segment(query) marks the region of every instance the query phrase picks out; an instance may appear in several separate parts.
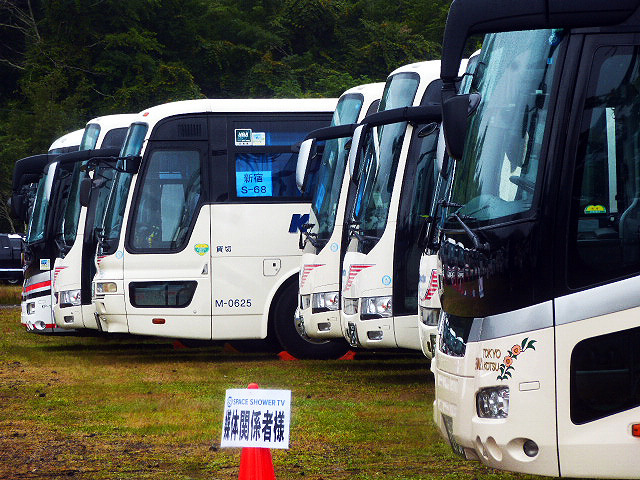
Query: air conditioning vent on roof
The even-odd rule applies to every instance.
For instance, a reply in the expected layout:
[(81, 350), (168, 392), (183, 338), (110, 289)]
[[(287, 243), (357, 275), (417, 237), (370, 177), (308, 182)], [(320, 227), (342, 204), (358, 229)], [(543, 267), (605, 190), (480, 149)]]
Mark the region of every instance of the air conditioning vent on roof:
[(178, 137), (200, 137), (202, 134), (202, 124), (178, 124)]

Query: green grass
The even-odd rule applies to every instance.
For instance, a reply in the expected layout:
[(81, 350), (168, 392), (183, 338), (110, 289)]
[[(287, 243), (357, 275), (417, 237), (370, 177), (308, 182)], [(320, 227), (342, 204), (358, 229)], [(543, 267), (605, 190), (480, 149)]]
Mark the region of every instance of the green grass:
[(22, 285), (14, 285), (0, 284), (0, 305), (20, 305), (21, 299)]
[(41, 336), (24, 332), (19, 324), (19, 309), (0, 309), (0, 446), (4, 458), (0, 463), (0, 478), (50, 478), (60, 476), (89, 479), (237, 479), (240, 455), (239, 449), (219, 449), (225, 389), (245, 387), (249, 382), (257, 382), (263, 387), (293, 390), (291, 449), (272, 451), (277, 479), (466, 479), (501, 480), (532, 477), (498, 472), (458, 458), (439, 437), (432, 423), (433, 377), (423, 356), (392, 352), (381, 354), (364, 353), (350, 361), (282, 361), (270, 355), (233, 353), (220, 346), (176, 350), (171, 340), (128, 337), (70, 336)]

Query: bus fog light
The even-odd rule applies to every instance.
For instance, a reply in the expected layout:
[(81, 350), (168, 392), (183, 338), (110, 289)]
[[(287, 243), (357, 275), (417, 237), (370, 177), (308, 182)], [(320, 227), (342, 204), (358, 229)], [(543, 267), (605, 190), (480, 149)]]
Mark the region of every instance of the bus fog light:
[(59, 301), (61, 309), (62, 308), (81, 305), (81, 290), (77, 289), (78, 290), (71, 290), (61, 291), (59, 295), (60, 299)]
[(116, 283), (112, 282), (96, 282), (95, 287), (96, 294), (112, 293), (116, 293), (117, 291), (117, 287)]
[(317, 324), (318, 331), (323, 332), (329, 331), (331, 328), (331, 323), (329, 322), (321, 322)]
[(364, 320), (381, 318), (386, 317), (392, 317), (392, 296), (381, 296), (379, 297), (366, 297), (361, 299), (361, 309), (360, 318)]
[(525, 454), (529, 457), (536, 457), (539, 452), (539, 448), (537, 444), (532, 440), (526, 440), (523, 445), (523, 450)]
[(338, 309), (339, 301), (339, 296), (337, 291), (331, 292), (314, 293), (312, 296), (312, 313), (318, 313), (328, 311), (334, 311)]
[(509, 388), (505, 386), (501, 386), (499, 387), (491, 387), (483, 389), (478, 392), (476, 397), (477, 413), (480, 418), (505, 418), (508, 416), (509, 408)]
[(309, 293), (304, 295), (300, 295), (300, 301), (299, 305), (301, 310), (304, 310), (309, 308), (310, 304), (310, 297)]
[(380, 329), (375, 331), (369, 331), (367, 332), (367, 336), (369, 340), (373, 340), (375, 341), (384, 339), (383, 338), (383, 333)]
[(433, 309), (421, 307), (420, 310), (420, 319), (423, 324), (427, 326), (436, 326), (438, 325), (440, 310), (438, 309)]

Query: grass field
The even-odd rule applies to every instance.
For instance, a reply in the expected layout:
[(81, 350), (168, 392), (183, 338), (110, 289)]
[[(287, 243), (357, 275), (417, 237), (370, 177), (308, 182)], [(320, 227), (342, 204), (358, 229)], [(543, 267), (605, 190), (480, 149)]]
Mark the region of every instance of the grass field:
[(283, 361), (274, 356), (235, 353), (221, 346), (201, 348), (176, 348), (171, 340), (88, 336), (42, 336), (26, 333), (19, 324), (19, 308), (0, 308), (0, 478), (157, 479), (233, 479), (238, 477), (240, 450), (219, 448), (225, 389), (242, 388), (254, 381), (263, 387), (293, 390), (291, 449), (272, 451), (277, 479), (507, 479), (536, 478), (498, 472), (457, 458), (440, 439), (432, 423), (433, 377), (423, 356), (390, 352), (382, 354), (364, 353), (349, 361)]

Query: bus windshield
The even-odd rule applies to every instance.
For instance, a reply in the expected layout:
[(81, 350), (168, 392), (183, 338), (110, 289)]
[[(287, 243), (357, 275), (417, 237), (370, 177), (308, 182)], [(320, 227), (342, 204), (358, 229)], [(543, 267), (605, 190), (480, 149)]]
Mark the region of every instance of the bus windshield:
[(457, 162), (452, 191), (452, 202), (463, 205), (457, 213), (470, 219), (487, 223), (510, 216), (527, 214), (532, 210), (535, 194), (539, 188), (538, 173), (541, 167), (541, 150), (549, 104), (549, 94), (557, 61), (557, 47), (562, 41), (562, 30), (538, 30), (532, 31), (499, 33), (486, 36), (470, 90), (481, 95), (480, 105), (469, 121), (463, 158)]
[(53, 180), (57, 164), (50, 165), (46, 174), (39, 181), (28, 233), (27, 238), (27, 243), (33, 243), (44, 238), (47, 215)]
[[(133, 173), (123, 171), (125, 159), (120, 159), (116, 164), (116, 172), (109, 195), (102, 225), (103, 246), (102, 246), (103, 254), (105, 249), (110, 250), (111, 246), (119, 239), (128, 195)], [(132, 124), (129, 131), (121, 152), (121, 158), (140, 155), (148, 127), (146, 124)]]
[[(354, 222), (359, 225), (358, 232), (366, 238), (379, 239), (382, 235), (386, 225), (396, 172), (407, 124), (406, 121), (372, 128), (368, 135), (367, 142), (361, 162), (361, 170), (353, 213)], [(379, 111), (388, 110), (412, 105), (419, 83), (419, 75), (415, 73), (400, 73), (395, 75), (388, 81), (380, 103)], [(365, 253), (373, 246), (371, 241), (359, 242), (359, 250)]]
[[(310, 223), (314, 225), (310, 232), (317, 235), (316, 249), (322, 249), (330, 237), (334, 227), (340, 192), (345, 171), (347, 154), (345, 147), (350, 138), (340, 138), (326, 141), (319, 168), (317, 185), (313, 195)], [(342, 97), (338, 103), (330, 126), (344, 125), (357, 122), (364, 98), (359, 94), (350, 94)]]

